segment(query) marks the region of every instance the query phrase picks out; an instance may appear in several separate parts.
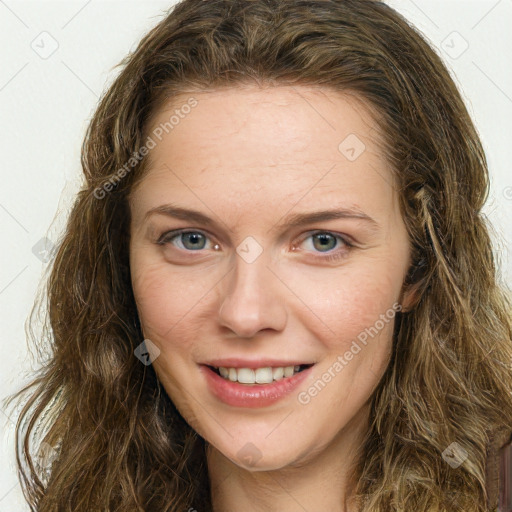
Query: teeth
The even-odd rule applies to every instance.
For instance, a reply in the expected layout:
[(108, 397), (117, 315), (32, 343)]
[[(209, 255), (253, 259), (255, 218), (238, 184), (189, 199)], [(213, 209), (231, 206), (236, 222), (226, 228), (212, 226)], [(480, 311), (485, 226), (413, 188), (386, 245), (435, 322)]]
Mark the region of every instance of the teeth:
[(268, 367), (264, 368), (262, 368), (256, 369), (255, 374), (255, 379), (256, 383), (270, 383), (273, 381), (273, 377), (272, 368)]
[(283, 367), (273, 368), (273, 379), (275, 380), (279, 380), (283, 378), (284, 376), (284, 369)]
[(294, 367), (291, 367), (289, 366), (284, 368), (284, 377), (289, 377), (293, 375), (294, 373)]
[(300, 370), (300, 365), (295, 366), (279, 367), (274, 368), (268, 367), (255, 369), (243, 368), (232, 368), (220, 367), (218, 370), (221, 376), (233, 382), (237, 381), (244, 384), (267, 384), (292, 376)]
[(237, 370), (238, 382), (243, 383), (250, 384), (254, 384), (255, 382), (255, 374), (254, 370), (245, 368), (241, 368)]

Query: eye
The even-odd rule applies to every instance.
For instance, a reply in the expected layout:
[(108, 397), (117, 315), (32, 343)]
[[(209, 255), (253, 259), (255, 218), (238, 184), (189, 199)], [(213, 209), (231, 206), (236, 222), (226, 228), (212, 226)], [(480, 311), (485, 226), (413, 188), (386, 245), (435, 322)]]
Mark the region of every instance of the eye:
[(312, 246), (312, 251), (320, 254), (324, 253), (327, 256), (314, 256), (319, 258), (328, 259), (337, 258), (345, 256), (353, 245), (344, 237), (335, 233), (324, 231), (317, 231), (302, 239), (299, 245), (304, 244), (305, 241), (311, 240), (311, 242), (307, 244), (311, 248)]
[(171, 242), (174, 246), (173, 240), (176, 239), (182, 243), (176, 246), (180, 249), (193, 251), (206, 249), (205, 244), (209, 237), (200, 231), (184, 230), (178, 230), (165, 233), (158, 239), (157, 244), (164, 245)]
[[(344, 236), (331, 232), (318, 230), (303, 238), (299, 244), (292, 247), (294, 251), (306, 241), (311, 240), (309, 244), (311, 251), (320, 255), (314, 257), (326, 260), (336, 259), (346, 256), (353, 245)], [(211, 249), (218, 250), (218, 245), (208, 247), (207, 242), (212, 239), (202, 231), (182, 229), (180, 230), (170, 231), (162, 234), (156, 243), (159, 245), (171, 244), (182, 250), (191, 252)]]

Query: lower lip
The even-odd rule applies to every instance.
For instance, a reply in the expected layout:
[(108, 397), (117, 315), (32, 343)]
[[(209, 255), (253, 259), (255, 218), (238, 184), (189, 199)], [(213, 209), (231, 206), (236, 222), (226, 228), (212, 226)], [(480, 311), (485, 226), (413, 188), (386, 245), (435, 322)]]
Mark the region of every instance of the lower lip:
[(211, 392), (219, 399), (223, 402), (231, 406), (237, 407), (256, 408), (268, 406), (282, 399), (296, 389), (310, 374), (313, 366), (310, 367), (290, 377), (281, 379), (268, 384), (262, 384), (248, 385), (237, 382), (233, 382), (222, 377), (216, 373), (206, 365), (200, 365), (200, 369), (204, 374)]

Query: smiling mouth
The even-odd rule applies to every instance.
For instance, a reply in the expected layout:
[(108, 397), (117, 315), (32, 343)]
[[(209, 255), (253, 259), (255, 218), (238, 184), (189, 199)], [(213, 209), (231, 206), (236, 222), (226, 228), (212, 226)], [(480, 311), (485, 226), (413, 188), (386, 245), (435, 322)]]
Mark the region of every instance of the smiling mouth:
[(233, 382), (250, 385), (261, 384), (270, 384), (273, 382), (289, 378), (314, 365), (312, 364), (301, 365), (282, 367), (266, 367), (253, 369), (247, 368), (238, 368), (216, 367), (207, 365), (211, 370), (224, 379)]

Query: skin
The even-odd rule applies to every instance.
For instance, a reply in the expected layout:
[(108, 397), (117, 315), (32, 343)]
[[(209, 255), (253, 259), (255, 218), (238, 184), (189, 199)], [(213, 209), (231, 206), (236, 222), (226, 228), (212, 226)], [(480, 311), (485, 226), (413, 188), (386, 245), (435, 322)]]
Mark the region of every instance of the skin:
[[(150, 170), (130, 196), (131, 224), (130, 258), (132, 283), (145, 338), (149, 338), (161, 351), (152, 363), (160, 381), (184, 418), (209, 443), (208, 464), (215, 512), (248, 511), (351, 510), (349, 468), (368, 426), (368, 401), (389, 363), (394, 318), (380, 329), (307, 405), (297, 398), (333, 367), (334, 362), (349, 349), (354, 340), (397, 303), (407, 310), (412, 294), (401, 287), (410, 263), (410, 247), (389, 165), (379, 147), (380, 134), (369, 107), (352, 95), (307, 86), (249, 87), (192, 93), (199, 103), (150, 151)], [(233, 356), (246, 357), (296, 358), (316, 363), (309, 378), (284, 399), (268, 407), (252, 409), (228, 406), (211, 395), (197, 362)], [(333, 208), (357, 208), (375, 220), (377, 226), (358, 218), (340, 218), (286, 229), (279, 226), (287, 215)], [(144, 219), (149, 209), (168, 203), (200, 211), (218, 223), (213, 227), (156, 213)], [(250, 264), (237, 254), (236, 248), (251, 235), (264, 251)], [(352, 162), (338, 146), (352, 133), (365, 144), (365, 150)], [(186, 103), (190, 95), (184, 93), (155, 116), (153, 128), (168, 120), (174, 109)], [(163, 233), (185, 228), (204, 234), (206, 238), (169, 237), (163, 246), (155, 243)], [(319, 231), (331, 234), (325, 248), (314, 234)], [(244, 451), (253, 450), (252, 464), (240, 458)], [(347, 247), (336, 235), (348, 237), (354, 247)]]

